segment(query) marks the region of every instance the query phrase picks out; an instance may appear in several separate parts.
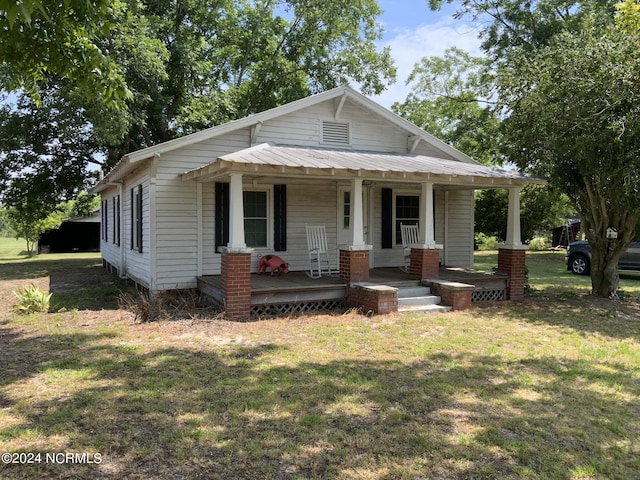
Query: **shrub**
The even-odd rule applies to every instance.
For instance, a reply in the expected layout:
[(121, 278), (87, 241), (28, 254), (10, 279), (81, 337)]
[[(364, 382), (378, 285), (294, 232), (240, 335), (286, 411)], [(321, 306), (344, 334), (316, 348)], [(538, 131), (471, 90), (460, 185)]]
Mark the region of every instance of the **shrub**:
[(40, 312), (48, 312), (50, 305), (50, 301), (52, 294), (47, 294), (34, 285), (33, 284), (22, 287), (22, 288), (13, 294), (18, 298), (18, 303), (14, 305), (14, 311), (15, 311), (21, 314), (28, 314)]
[(537, 237), (532, 238), (529, 243), (529, 249), (533, 251), (541, 251), (546, 250), (549, 246), (548, 241), (545, 237), (539, 236), (535, 236)]
[(479, 250), (483, 251), (492, 250), (496, 250), (498, 245), (501, 241), (495, 236), (488, 236), (481, 232), (475, 234), (475, 241), (477, 245)]

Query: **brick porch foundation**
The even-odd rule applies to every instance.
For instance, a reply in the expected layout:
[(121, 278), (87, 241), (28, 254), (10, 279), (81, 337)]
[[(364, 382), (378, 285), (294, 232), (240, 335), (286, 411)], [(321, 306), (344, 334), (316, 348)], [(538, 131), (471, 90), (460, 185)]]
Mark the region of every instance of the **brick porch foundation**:
[(348, 283), (361, 282), (369, 282), (369, 254), (370, 246), (365, 248), (354, 248), (340, 249), (339, 256), (339, 260), (340, 278)]
[(351, 284), (349, 291), (349, 298), (348, 305), (352, 308), (361, 308), (364, 314), (370, 313), (375, 315), (392, 313), (398, 311), (398, 305), (397, 288), (381, 285), (377, 285), (364, 282)]
[(251, 304), (251, 249), (224, 249), (221, 260), (221, 292), (227, 319), (234, 321), (249, 321)]
[(524, 289), (526, 277), (525, 267), (526, 261), (526, 248), (515, 249), (499, 248), (498, 259), (498, 272), (508, 274), (508, 280), (506, 294), (507, 300), (521, 301), (524, 300)]
[(436, 248), (419, 248), (411, 247), (410, 264), (409, 271), (410, 275), (419, 279), (432, 278), (439, 278), (439, 267), (440, 249)]

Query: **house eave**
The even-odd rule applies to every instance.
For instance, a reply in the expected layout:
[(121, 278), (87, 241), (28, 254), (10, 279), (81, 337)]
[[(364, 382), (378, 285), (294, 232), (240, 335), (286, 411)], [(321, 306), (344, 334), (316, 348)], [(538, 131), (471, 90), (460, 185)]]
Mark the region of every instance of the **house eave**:
[(447, 174), (440, 174), (428, 172), (403, 172), (356, 169), (345, 169), (279, 166), (271, 165), (261, 165), (223, 161), (211, 163), (205, 167), (182, 174), (183, 182), (194, 181), (200, 183), (204, 183), (222, 180), (227, 181), (230, 173), (238, 173), (249, 178), (259, 178), (313, 179), (334, 181), (347, 180), (358, 178), (371, 182), (415, 183), (430, 182), (443, 186), (460, 187), (476, 189), (485, 189), (506, 188), (531, 184), (547, 184), (544, 179), (527, 176), (508, 178)]

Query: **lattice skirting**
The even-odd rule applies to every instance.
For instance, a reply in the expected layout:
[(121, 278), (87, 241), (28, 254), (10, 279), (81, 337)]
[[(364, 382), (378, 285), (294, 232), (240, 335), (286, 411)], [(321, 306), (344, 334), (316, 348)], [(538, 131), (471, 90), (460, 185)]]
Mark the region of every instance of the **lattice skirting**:
[(501, 301), (506, 300), (506, 291), (503, 287), (503, 289), (497, 289), (477, 290), (472, 293), (472, 302), (497, 301)]
[(345, 309), (345, 299), (333, 299), (331, 300), (309, 301), (308, 302), (275, 304), (253, 305), (251, 308), (251, 315), (264, 316), (285, 316), (301, 314), (309, 312), (339, 309)]

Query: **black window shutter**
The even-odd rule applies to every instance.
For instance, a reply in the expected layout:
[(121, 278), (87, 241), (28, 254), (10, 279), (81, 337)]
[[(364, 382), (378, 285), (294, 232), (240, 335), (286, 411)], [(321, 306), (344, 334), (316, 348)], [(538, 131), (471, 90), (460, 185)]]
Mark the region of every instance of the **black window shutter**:
[(140, 184), (137, 188), (137, 204), (136, 206), (137, 210), (136, 227), (137, 231), (136, 246), (138, 252), (142, 253), (143, 249), (143, 202), (142, 185)]
[(286, 251), (287, 247), (287, 227), (286, 229), (287, 217), (286, 186), (285, 184), (276, 184), (274, 187), (274, 251)]
[(393, 196), (392, 189), (386, 188), (382, 188), (381, 191), (382, 195), (381, 222), (382, 248), (388, 249), (393, 247)]
[(229, 194), (229, 183), (215, 183), (215, 220), (214, 224), (215, 232), (215, 251), (220, 253), (220, 247), (226, 247), (229, 240), (229, 203), (230, 199)]
[(134, 241), (135, 237), (134, 232), (135, 234), (135, 192), (133, 187), (130, 192), (131, 201), (130, 206), (130, 217), (131, 221), (130, 238), (130, 250), (134, 250), (135, 246)]

